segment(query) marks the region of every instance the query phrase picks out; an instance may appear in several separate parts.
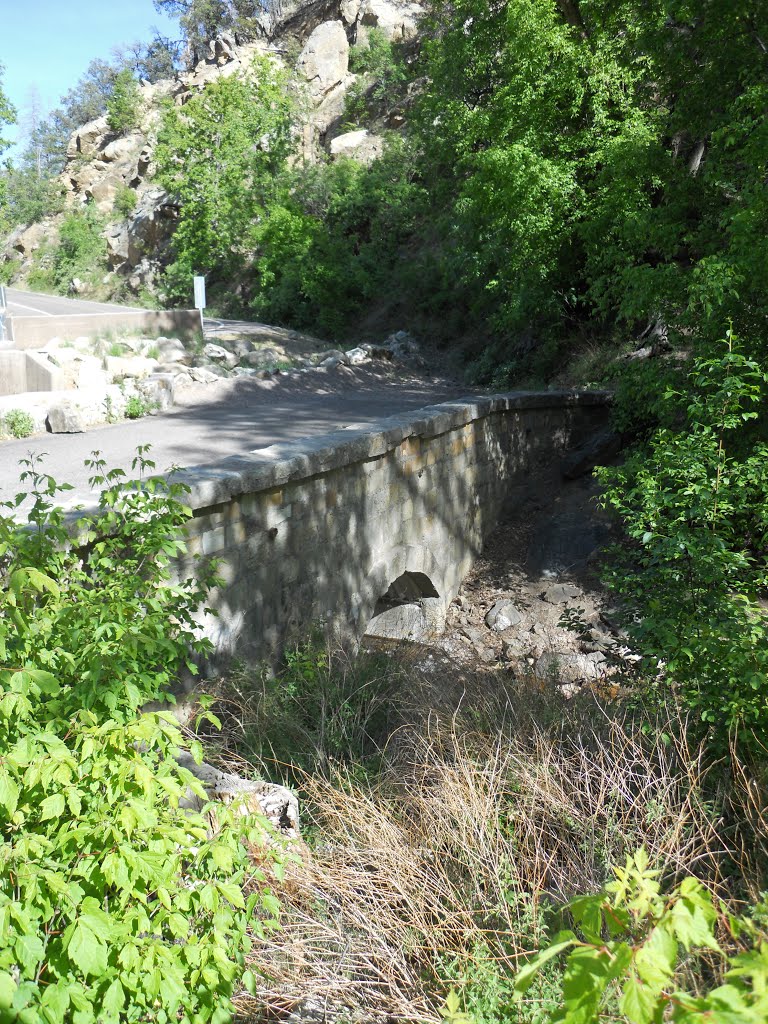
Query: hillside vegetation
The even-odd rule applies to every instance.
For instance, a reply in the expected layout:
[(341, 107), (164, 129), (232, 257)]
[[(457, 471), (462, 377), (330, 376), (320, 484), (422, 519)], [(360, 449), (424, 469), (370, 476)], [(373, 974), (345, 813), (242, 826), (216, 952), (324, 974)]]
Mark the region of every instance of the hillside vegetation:
[[(78, 549), (70, 550), (55, 483), (31, 460), (23, 484), (35, 492), (32, 532), (13, 525), (14, 502), (0, 519), (0, 834), (0, 1019), (27, 1022), (216, 1021), (282, 1017), (465, 1024), (762, 1023), (768, 1016), (768, 774), (768, 450), (765, 409), (768, 380), (768, 9), (756, 0), (437, 0), (426, 9), (385, 0), (262, 7), (246, 0), (156, 0), (179, 16), (183, 47), (164, 41), (95, 66), (32, 135), (24, 155), (0, 173), (1, 274), (40, 287), (187, 305), (192, 273), (206, 273), (215, 312), (297, 326), (339, 339), (405, 326), (432, 343), (473, 381), (501, 388), (558, 383), (615, 388), (614, 426), (626, 446), (622, 464), (598, 470), (604, 503), (624, 532), (602, 569), (635, 662), (615, 692), (567, 704), (492, 667), (472, 678), (383, 656), (349, 657), (304, 639), (276, 674), (235, 666), (219, 687), (230, 748), (217, 739), (208, 701), (189, 736), (165, 716), (139, 712), (163, 693), (196, 649), (192, 617), (216, 579), (172, 585), (167, 571), (187, 515), (182, 494), (142, 482), (134, 490), (93, 462), (111, 534), (100, 541), (93, 523)], [(181, 812), (192, 778), (177, 763), (180, 748), (201, 756), (200, 736), (219, 760), (294, 786), (304, 802), (304, 844), (286, 852), (262, 820)], [(17, 116), (0, 92), (0, 127)], [(572, 609), (569, 629), (587, 630)]]

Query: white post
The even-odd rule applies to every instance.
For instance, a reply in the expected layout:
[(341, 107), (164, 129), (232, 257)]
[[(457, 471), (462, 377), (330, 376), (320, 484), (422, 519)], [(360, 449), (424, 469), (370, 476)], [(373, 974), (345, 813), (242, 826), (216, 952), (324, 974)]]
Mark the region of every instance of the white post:
[(195, 308), (200, 311), (200, 315), (201, 333), (203, 330), (203, 312), (206, 306), (205, 281), (205, 276), (194, 276), (194, 296)]
[(6, 324), (7, 302), (6, 290), (5, 286), (0, 285), (0, 344), (6, 341)]

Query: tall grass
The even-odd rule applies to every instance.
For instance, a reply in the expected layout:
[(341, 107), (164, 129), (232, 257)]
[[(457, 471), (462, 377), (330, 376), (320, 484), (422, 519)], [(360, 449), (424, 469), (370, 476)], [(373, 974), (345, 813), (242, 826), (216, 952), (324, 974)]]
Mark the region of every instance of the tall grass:
[[(286, 708), (303, 709), (306, 723), (325, 698), (316, 691), (340, 686), (350, 704), (342, 719), (360, 732), (344, 737), (356, 755), (344, 761), (337, 739), (332, 754), (318, 751), (318, 732), (310, 730), (305, 751), (297, 747), (290, 773), (302, 792), (306, 844), (285, 877), (282, 929), (252, 951), (251, 966), (262, 978), (259, 994), (242, 1008), (279, 1014), (307, 1001), (337, 1017), (437, 1022), (447, 987), (461, 987), (477, 1021), (537, 1021), (556, 997), (556, 967), (514, 1014), (508, 1002), (509, 980), (521, 959), (539, 946), (558, 904), (577, 893), (596, 891), (606, 880), (610, 868), (642, 844), (672, 882), (694, 873), (723, 898), (755, 899), (763, 885), (765, 800), (744, 766), (732, 771), (707, 759), (706, 748), (692, 741), (686, 720), (675, 712), (654, 719), (591, 699), (565, 703), (556, 694), (508, 688), (508, 678), (497, 672), (449, 676), (441, 665), (427, 673), (408, 665), (390, 666), (388, 702), (381, 662), (345, 661), (339, 678), (330, 659), (301, 679), (306, 690), (275, 679), (258, 697), (261, 729), (272, 729), (264, 713), (268, 705), (284, 725)], [(354, 705), (358, 692), (369, 702)], [(286, 772), (284, 760), (272, 770)]]

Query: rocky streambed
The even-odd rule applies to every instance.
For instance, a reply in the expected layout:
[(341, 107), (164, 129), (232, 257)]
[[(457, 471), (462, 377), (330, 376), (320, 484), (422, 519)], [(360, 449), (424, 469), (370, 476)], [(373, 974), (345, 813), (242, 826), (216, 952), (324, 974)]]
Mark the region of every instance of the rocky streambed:
[[(599, 507), (599, 488), (592, 476), (585, 474), (575, 480), (563, 482), (557, 489), (549, 477), (520, 505), (507, 513), (488, 539), (481, 554), (449, 608), (443, 630), (410, 640), (421, 653), (413, 658), (427, 673), (463, 672), (496, 668), (509, 686), (521, 683), (555, 690), (568, 700), (586, 689), (607, 697), (618, 692), (621, 680), (637, 661), (618, 622), (613, 600), (600, 581), (600, 567), (605, 547), (616, 540), (611, 520)], [(410, 638), (385, 639), (369, 635), (366, 646), (392, 649)]]

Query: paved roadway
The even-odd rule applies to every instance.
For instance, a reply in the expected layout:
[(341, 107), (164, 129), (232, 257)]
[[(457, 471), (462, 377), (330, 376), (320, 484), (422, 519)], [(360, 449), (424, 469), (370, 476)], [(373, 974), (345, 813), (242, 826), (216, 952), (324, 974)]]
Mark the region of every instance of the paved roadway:
[(81, 434), (45, 434), (23, 440), (0, 442), (0, 501), (19, 492), (19, 461), (31, 452), (46, 453), (44, 468), (59, 482), (73, 483), (75, 490), (62, 494), (60, 504), (65, 507), (94, 500), (83, 463), (95, 449), (102, 452), (110, 467), (118, 466), (128, 471), (138, 445), (149, 444), (158, 473), (175, 465), (186, 467), (209, 463), (234, 454), (248, 453), (278, 442), (329, 432), (354, 423), (369, 423), (377, 419), (455, 398), (467, 390), (446, 379), (425, 380), (407, 376), (401, 369), (374, 367), (314, 372), (295, 376), (284, 375), (264, 382), (243, 378), (196, 386), (179, 392), (177, 406), (163, 414), (89, 430)]
[(28, 292), (6, 287), (7, 310), (10, 315), (16, 318), (38, 316), (51, 317), (103, 313), (113, 313), (120, 310), (134, 310), (138, 308), (67, 298), (59, 296)]

